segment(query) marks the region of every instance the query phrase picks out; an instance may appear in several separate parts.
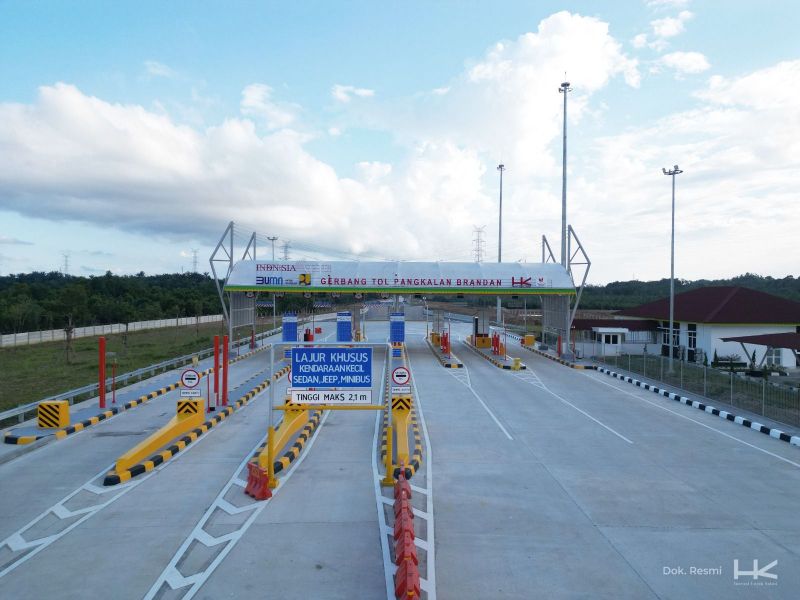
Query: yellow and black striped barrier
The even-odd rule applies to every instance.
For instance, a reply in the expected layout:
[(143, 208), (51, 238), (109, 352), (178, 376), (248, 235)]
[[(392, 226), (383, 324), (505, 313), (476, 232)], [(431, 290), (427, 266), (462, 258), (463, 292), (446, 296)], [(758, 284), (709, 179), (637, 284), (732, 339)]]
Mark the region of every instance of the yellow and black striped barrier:
[(526, 370), (527, 366), (518, 359), (514, 357), (508, 357), (512, 359), (512, 364), (507, 364), (496, 359), (492, 356), (488, 355), (468, 341), (464, 343), (474, 352), (495, 366), (504, 370)]
[[(141, 405), (150, 400), (174, 390), (180, 387), (180, 382), (175, 382), (131, 401), (104, 411), (80, 422), (60, 429), (54, 433), (54, 439), (59, 440), (92, 426), (122, 412)], [(4, 434), (3, 443), (20, 445), (29, 444), (46, 437), (51, 433), (31, 435), (15, 435), (12, 430)], [(263, 346), (229, 361), (229, 365), (235, 363), (264, 350), (268, 346)], [(205, 376), (213, 372), (213, 367), (200, 372), (200, 376)]]
[[(233, 404), (229, 406), (177, 441), (164, 450), (153, 455), (147, 460), (136, 464), (121, 472), (109, 472), (104, 479), (104, 486), (116, 485), (128, 481), (133, 477), (152, 470), (170, 459), (205, 433), (217, 425), (246, 404), (270, 385), (270, 380), (265, 380), (242, 397)], [(276, 381), (291, 369), (287, 366), (276, 372), (273, 377), (273, 381)]]
[(463, 364), (454, 353), (450, 352), (450, 359), (446, 358), (441, 352), (438, 347), (433, 344), (430, 338), (426, 338), (427, 343), (434, 355), (443, 367), (448, 368), (464, 368)]
[(534, 353), (571, 368), (581, 370), (597, 370), (597, 365), (589, 365), (579, 364), (565, 360), (542, 351), (532, 346), (521, 344), (522, 347)]
[(37, 423), (38, 427), (47, 429), (54, 428), (61, 428), (69, 425), (69, 403), (64, 399), (59, 401), (50, 401), (40, 402), (37, 408)]

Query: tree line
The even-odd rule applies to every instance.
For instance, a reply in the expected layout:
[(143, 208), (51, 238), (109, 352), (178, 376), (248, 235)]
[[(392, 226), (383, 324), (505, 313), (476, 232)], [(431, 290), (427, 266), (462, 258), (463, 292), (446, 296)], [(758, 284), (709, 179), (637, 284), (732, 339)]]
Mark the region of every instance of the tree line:
[[(214, 280), (208, 274), (190, 273), (154, 275), (114, 275), (110, 271), (100, 276), (84, 277), (65, 275), (55, 271), (0, 276), (0, 332), (10, 333), (43, 329), (62, 329), (70, 324), (75, 327), (168, 318), (197, 316), (221, 313), (220, 303)], [(665, 297), (669, 294), (669, 279), (656, 281), (629, 281), (587, 286), (581, 301), (581, 309), (624, 309)], [(800, 279), (790, 276), (780, 279), (747, 274), (730, 279), (689, 281), (676, 279), (676, 293), (710, 285), (737, 285), (800, 301)], [(288, 310), (309, 311), (312, 301), (299, 295), (288, 295), (278, 301), (278, 313)], [(342, 297), (341, 302), (352, 302), (352, 298)]]

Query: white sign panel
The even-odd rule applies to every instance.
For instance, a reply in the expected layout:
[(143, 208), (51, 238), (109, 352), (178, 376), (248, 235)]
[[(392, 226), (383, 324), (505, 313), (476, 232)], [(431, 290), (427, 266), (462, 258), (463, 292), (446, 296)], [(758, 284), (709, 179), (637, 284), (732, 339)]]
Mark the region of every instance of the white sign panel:
[(186, 389), (182, 388), (180, 391), (180, 397), (184, 397), (197, 398), (201, 397), (201, 391), (198, 389)]
[(244, 260), (235, 264), (225, 289), (229, 291), (303, 292), (404, 294), (411, 293), (440, 294), (504, 294), (509, 295), (574, 294), (575, 288), (571, 277), (562, 265), (550, 263), (483, 263), (369, 262), (335, 261), (330, 262), (302, 261), (289, 262)]
[(187, 369), (182, 372), (181, 377), (181, 383), (182, 387), (187, 388), (193, 388), (197, 386), (200, 380), (200, 376), (198, 372), (193, 369)]
[(392, 386), (391, 389), (391, 394), (410, 394), (411, 390), (410, 386)]
[(312, 390), (293, 388), (291, 390), (291, 402), (295, 404), (334, 404), (347, 405), (372, 404), (372, 391), (368, 389), (366, 390)]
[(410, 379), (410, 371), (405, 367), (398, 367), (393, 370), (392, 375), (392, 379), (394, 383), (401, 386), (409, 383)]

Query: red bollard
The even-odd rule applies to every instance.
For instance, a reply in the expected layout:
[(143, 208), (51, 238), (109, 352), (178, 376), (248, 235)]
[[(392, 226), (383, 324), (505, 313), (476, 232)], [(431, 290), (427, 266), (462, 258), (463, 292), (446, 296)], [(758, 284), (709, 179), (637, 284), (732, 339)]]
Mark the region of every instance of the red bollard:
[(559, 334), (557, 341), (557, 353), (559, 357), (561, 356), (562, 352), (562, 339), (560, 335)]
[(99, 377), (99, 409), (106, 409), (106, 381), (105, 365), (106, 343), (105, 337), (98, 337), (98, 355)]
[(251, 334), (251, 340), (250, 347), (251, 349), (255, 349), (256, 348), (255, 335), (255, 331), (252, 331)]
[(222, 358), (223, 362), (222, 367), (222, 406), (227, 406), (228, 400), (228, 373), (229, 351), (229, 342), (227, 335), (223, 337)]
[(219, 401), (220, 357), (220, 339), (219, 335), (214, 335), (214, 386), (215, 402), (216, 406), (219, 406)]

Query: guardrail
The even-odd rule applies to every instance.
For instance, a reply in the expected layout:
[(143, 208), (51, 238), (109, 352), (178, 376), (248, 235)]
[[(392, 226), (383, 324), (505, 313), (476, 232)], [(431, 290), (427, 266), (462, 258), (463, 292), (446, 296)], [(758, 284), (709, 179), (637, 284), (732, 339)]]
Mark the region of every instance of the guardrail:
[[(71, 406), (78, 399), (85, 399), (98, 395), (100, 386), (99, 382), (78, 388), (10, 409), (0, 413), (0, 424), (16, 417), (19, 423), (25, 422), (27, 414), (35, 412), (40, 402), (47, 401), (67, 400)], [(157, 363), (120, 375), (116, 377), (116, 385), (121, 387), (132, 381), (140, 381), (148, 377), (152, 377), (159, 371), (164, 372), (191, 363), (195, 355), (201, 360), (213, 354), (213, 347)], [(283, 329), (279, 327), (259, 334), (255, 338), (262, 339), (279, 332)], [(249, 337), (233, 344), (231, 348), (237, 348), (249, 343)], [(106, 384), (106, 391), (110, 391), (112, 379), (107, 377)]]
[[(98, 394), (99, 390), (99, 383), (91, 384), (10, 409), (0, 413), (0, 424), (16, 417), (19, 423), (25, 422), (27, 414), (35, 412), (40, 402), (46, 401), (67, 400), (71, 406), (78, 399), (86, 399)], [(144, 375), (153, 376), (159, 371), (165, 372), (174, 368), (190, 363), (194, 356), (203, 359), (213, 354), (213, 347), (151, 365), (120, 375), (116, 376), (116, 384), (120, 386), (130, 382), (145, 379)], [(282, 326), (255, 335), (257, 340), (273, 335), (282, 331)], [(231, 349), (238, 348), (249, 343), (250, 338), (244, 338), (237, 342), (232, 342)], [(324, 320), (335, 318), (336, 313), (327, 313), (313, 316), (317, 320)], [(106, 391), (110, 391), (113, 380), (109, 377), (106, 381)], [(302, 317), (299, 322), (310, 322), (312, 317)]]

